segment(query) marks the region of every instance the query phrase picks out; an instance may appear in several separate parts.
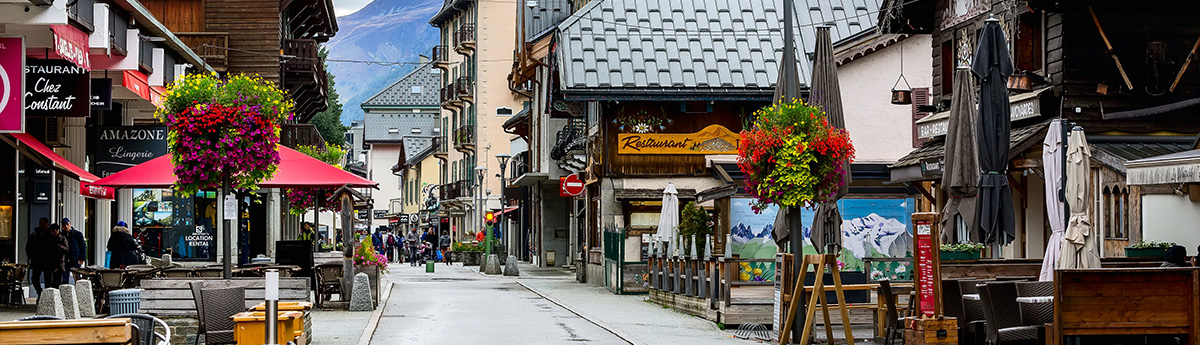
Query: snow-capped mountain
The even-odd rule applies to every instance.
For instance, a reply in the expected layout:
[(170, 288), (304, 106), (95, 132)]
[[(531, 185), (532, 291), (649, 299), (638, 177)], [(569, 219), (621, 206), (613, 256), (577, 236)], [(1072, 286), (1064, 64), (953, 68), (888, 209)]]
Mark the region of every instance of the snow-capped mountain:
[(911, 249), (913, 241), (912, 235), (907, 231), (905, 224), (895, 219), (885, 218), (874, 213), (870, 213), (867, 217), (857, 218), (842, 223), (842, 230), (844, 239), (843, 244), (845, 249), (849, 250), (857, 257), (861, 258), (871, 256), (871, 249), (880, 254), (891, 257), (904, 257)]
[(731, 233), (735, 242), (744, 243), (752, 240), (761, 239), (769, 239), (773, 228), (773, 225), (767, 225), (763, 228), (756, 231), (756, 230), (740, 222), (731, 228)]

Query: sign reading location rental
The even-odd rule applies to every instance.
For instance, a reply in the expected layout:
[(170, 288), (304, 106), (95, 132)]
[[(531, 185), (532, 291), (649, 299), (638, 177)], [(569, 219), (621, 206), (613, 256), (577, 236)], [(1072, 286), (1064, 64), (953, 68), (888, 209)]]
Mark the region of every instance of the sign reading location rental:
[(100, 127), (97, 131), (97, 140), (96, 161), (94, 171), (99, 177), (105, 177), (125, 169), (167, 154), (167, 126), (120, 126), (118, 127)]
[(560, 179), (560, 196), (565, 197), (574, 197), (582, 194), (584, 190), (584, 184), (578, 174), (573, 174)]
[(711, 125), (698, 132), (692, 133), (626, 133), (618, 134), (617, 142), (618, 148), (618, 154), (673, 154), (677, 155), (688, 154), (737, 154), (737, 150), (740, 139), (739, 135), (720, 125)]
[(87, 117), (91, 108), (90, 76), (87, 70), (64, 60), (42, 59), (29, 59), (25, 69), (26, 83), (24, 97), (27, 116)]
[(19, 133), (24, 132), (24, 110), (21, 97), (24, 93), (24, 74), (25, 56), (24, 41), (23, 37), (0, 37), (0, 133)]

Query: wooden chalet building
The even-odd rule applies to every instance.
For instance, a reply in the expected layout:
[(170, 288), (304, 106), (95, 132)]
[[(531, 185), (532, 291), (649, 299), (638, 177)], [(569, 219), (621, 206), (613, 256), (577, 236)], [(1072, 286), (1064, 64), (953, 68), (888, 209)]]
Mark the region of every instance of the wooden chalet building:
[[(1185, 1), (1154, 1), (1143, 3), (1110, 0), (1088, 1), (1060, 0), (997, 1), (991, 0), (887, 0), (879, 15), (882, 29), (888, 33), (931, 34), (932, 83), (929, 105), (916, 121), (924, 145), (891, 166), (891, 181), (923, 186), (922, 196), (935, 201), (934, 210), (941, 210), (945, 197), (935, 184), (940, 178), (947, 113), (938, 113), (950, 107), (954, 68), (969, 65), (984, 21), (993, 16), (1000, 20), (1008, 38), (1016, 72), (1010, 84), (1012, 110), (1012, 155), (1008, 171), (1017, 211), (1017, 240), (1003, 251), (1006, 258), (1041, 258), (1049, 235), (1045, 211), (1041, 156), (1046, 124), (1061, 117), (1085, 129), (1092, 154), (1092, 223), (1102, 235), (1101, 257), (1124, 257), (1124, 247), (1143, 239), (1154, 240), (1151, 232), (1178, 230), (1142, 228), (1148, 222), (1140, 217), (1143, 198), (1149, 195), (1174, 193), (1170, 187), (1130, 188), (1126, 183), (1126, 162), (1191, 149), (1200, 123), (1194, 115), (1200, 104), (1200, 67), (1192, 57), (1200, 44), (1200, 24), (1195, 19), (1200, 3)], [(977, 234), (947, 234), (955, 241), (976, 240)]]

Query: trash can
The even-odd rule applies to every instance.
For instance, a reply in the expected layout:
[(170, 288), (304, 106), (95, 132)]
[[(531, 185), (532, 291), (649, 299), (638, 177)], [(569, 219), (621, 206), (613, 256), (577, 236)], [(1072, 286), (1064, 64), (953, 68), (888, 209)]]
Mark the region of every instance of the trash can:
[(119, 290), (110, 291), (108, 296), (110, 308), (110, 314), (114, 315), (126, 313), (138, 313), (140, 306), (140, 294), (143, 289), (121, 289)]
[(426, 267), (425, 269), (426, 273), (434, 273), (435, 271), (435, 263), (433, 262), (428, 262), (426, 263)]

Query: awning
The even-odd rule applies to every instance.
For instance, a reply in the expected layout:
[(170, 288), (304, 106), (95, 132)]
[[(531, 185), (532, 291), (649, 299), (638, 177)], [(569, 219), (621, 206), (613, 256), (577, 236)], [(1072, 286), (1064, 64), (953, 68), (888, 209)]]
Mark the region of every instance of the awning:
[(80, 189), (81, 196), (110, 200), (115, 199), (115, 190), (91, 184), (101, 179), (84, 169), (73, 164), (27, 133), (11, 133), (10, 135), (18, 141), (20, 145), (9, 141), (9, 144), (14, 146), (24, 155), (36, 161), (41, 161), (40, 165), (47, 166), (63, 174), (71, 177), (81, 182)]
[[(938, 138), (925, 144), (901, 158), (894, 164), (889, 167), (890, 183), (898, 183), (920, 181), (927, 181), (940, 179), (944, 163), (945, 143), (944, 138)], [(1010, 133), (1010, 159), (1021, 154), (1033, 145), (1039, 143), (1044, 137), (1048, 121), (1036, 124), (1012, 129)]]
[(1181, 152), (1193, 149), (1193, 137), (1185, 136), (1103, 136), (1088, 136), (1093, 161), (1122, 174), (1126, 174), (1127, 170), (1126, 166), (1127, 162)]
[[(663, 197), (663, 189), (618, 189), (614, 191), (614, 199), (619, 200), (661, 200)], [(677, 194), (680, 199), (695, 199), (696, 193), (695, 189), (677, 189)]]
[[(278, 146), (280, 161), (276, 173), (272, 178), (259, 184), (259, 188), (335, 188), (345, 186), (356, 188), (372, 187), (377, 189), (377, 183), (333, 166), (284, 146)], [(92, 184), (118, 188), (170, 188), (177, 181), (170, 155), (165, 155), (135, 166), (131, 167), (97, 181)]]
[(1126, 184), (1131, 185), (1179, 184), (1190, 183), (1200, 183), (1200, 150), (1191, 150), (1171, 154), (1126, 162), (1127, 172)]
[(512, 212), (518, 209), (518, 207), (514, 207), (516, 206), (512, 207), (509, 207), (502, 210), (494, 213), (495, 216), (499, 216), (507, 213)]
[[(1014, 122), (1027, 119), (1038, 117), (1042, 115), (1041, 103), (1039, 97), (1046, 91), (1050, 89), (1048, 86), (1031, 92), (1011, 96), (1009, 100), (1010, 106), (1010, 122)], [(919, 139), (929, 139), (939, 137), (946, 135), (949, 118), (949, 111), (932, 114), (915, 122), (917, 129), (917, 135)]]

